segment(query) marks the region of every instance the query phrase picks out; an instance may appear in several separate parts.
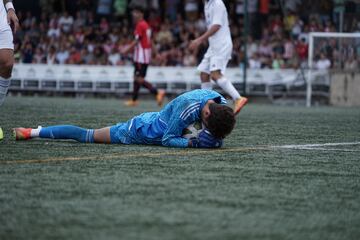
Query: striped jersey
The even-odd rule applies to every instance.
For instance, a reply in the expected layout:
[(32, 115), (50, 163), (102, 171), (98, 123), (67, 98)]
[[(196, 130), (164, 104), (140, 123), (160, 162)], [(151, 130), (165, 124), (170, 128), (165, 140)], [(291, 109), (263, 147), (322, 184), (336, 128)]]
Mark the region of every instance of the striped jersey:
[(137, 63), (145, 64), (149, 64), (151, 60), (151, 29), (149, 25), (145, 20), (142, 20), (137, 23), (134, 34), (137, 41), (137, 43), (134, 50), (134, 62)]

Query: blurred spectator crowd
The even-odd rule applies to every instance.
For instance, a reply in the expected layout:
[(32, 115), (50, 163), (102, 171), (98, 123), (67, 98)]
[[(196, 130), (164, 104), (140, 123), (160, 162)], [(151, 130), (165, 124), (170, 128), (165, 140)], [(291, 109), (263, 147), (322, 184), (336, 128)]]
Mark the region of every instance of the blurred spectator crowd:
[[(339, 32), (339, 16), (336, 11), (335, 1), (328, 0), (324, 1), (292, 0), (283, 1), (271, 0), (251, 0), (248, 5), (249, 33), (248, 37), (244, 40), (245, 6), (243, 0), (225, 1), (228, 10), (233, 43), (233, 55), (229, 67), (244, 67), (245, 52), (244, 41), (247, 42), (247, 67), (254, 69), (269, 68), (267, 69), (297, 68), (307, 60), (308, 48), (308, 33), (312, 31), (323, 32)], [(132, 65), (132, 54), (121, 55), (122, 49), (126, 48), (133, 39), (134, 27), (129, 10), (125, 16), (97, 16), (94, 10), (80, 10), (71, 15), (66, 11), (38, 16), (33, 16), (31, 12), (17, 12), (21, 23), (21, 30), (15, 35), (15, 56), (17, 62), (26, 63), (63, 64), (116, 65)], [(189, 42), (206, 31), (206, 25), (203, 14), (203, 2), (199, 0), (168, 0), (169, 4), (162, 4), (163, 9), (157, 9), (160, 5), (149, 6), (146, 18), (153, 30), (153, 51), (152, 66), (197, 66), (208, 46), (203, 45), (197, 52), (188, 51)], [(340, 67), (350, 69), (357, 69), (359, 65), (360, 47), (359, 43), (340, 44), (338, 39), (323, 39), (316, 42), (315, 53), (316, 67), (324, 69), (332, 67)], [(351, 32), (360, 32), (360, 23), (359, 19), (360, 5), (355, 3), (354, 17), (346, 22), (344, 31)], [(336, 62), (344, 48), (348, 48), (343, 61), (337, 66)]]

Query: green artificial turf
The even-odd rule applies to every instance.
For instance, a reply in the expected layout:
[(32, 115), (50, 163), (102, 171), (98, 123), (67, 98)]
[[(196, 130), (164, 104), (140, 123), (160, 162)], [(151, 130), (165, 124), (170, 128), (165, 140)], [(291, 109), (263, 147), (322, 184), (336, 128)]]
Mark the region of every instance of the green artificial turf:
[(293, 148), (284, 148), (283, 145), (291, 145), (360, 142), (360, 109), (324, 107), (315, 108), (287, 107), (249, 104), (240, 114), (236, 128), (226, 140), (224, 148), (217, 150), (175, 149), (153, 146), (100, 145), (81, 144), (71, 141), (34, 140), (16, 143), (11, 137), (11, 128), (46, 126), (56, 124), (73, 124), (89, 128), (103, 127), (117, 123), (145, 111), (158, 111), (154, 101), (142, 101), (138, 108), (125, 108), (120, 100), (9, 97), (0, 110), (0, 125), (4, 130), (5, 138), (0, 144), (0, 239), (227, 239), (360, 239), (360, 144)]

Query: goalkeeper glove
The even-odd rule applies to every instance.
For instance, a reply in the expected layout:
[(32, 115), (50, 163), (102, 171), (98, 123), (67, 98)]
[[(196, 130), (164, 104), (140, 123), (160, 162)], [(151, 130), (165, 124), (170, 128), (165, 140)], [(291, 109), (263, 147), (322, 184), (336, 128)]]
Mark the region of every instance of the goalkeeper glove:
[(194, 138), (190, 139), (191, 145), (192, 147), (197, 148), (220, 148), (222, 145), (223, 144), (223, 140), (222, 139), (218, 139), (213, 136), (212, 135), (209, 131), (205, 129), (199, 134), (198, 138)]

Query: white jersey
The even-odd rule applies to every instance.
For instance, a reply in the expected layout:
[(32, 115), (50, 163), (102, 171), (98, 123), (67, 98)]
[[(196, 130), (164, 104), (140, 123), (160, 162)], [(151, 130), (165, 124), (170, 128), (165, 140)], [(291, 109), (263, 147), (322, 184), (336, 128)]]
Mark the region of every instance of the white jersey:
[(230, 58), (232, 49), (232, 42), (230, 30), (229, 26), (228, 15), (227, 10), (222, 0), (205, 0), (205, 17), (208, 30), (213, 25), (220, 25), (221, 27), (214, 35), (209, 38), (209, 45), (208, 54), (211, 55), (219, 54), (223, 55), (225, 54), (229, 55), (228, 58)]
[(2, 0), (0, 0), (0, 31), (10, 30), (8, 29), (10, 29), (9, 25), (7, 21), (7, 12), (5, 8), (4, 4)]
[(7, 12), (5, 8), (4, 4), (2, 0), (0, 0), (0, 49), (14, 49), (13, 40), (13, 35), (10, 26), (7, 21)]

